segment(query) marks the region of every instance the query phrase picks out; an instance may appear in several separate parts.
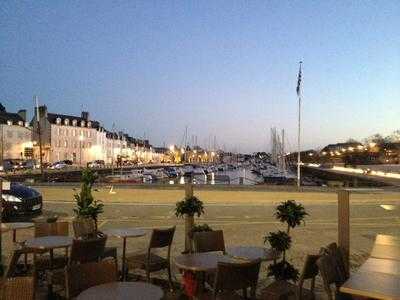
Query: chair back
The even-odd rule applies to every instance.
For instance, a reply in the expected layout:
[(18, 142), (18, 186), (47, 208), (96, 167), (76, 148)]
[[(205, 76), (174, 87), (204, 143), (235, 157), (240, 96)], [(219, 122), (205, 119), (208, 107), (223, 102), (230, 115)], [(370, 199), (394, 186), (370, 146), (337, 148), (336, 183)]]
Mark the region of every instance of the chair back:
[(67, 266), (65, 270), (66, 285), (66, 295), (67, 299), (70, 299), (76, 297), (83, 291), (91, 287), (98, 285), (117, 281), (117, 265), (115, 259), (108, 259), (98, 262), (93, 262), (81, 264), (75, 264)]
[(104, 236), (88, 239), (73, 239), (73, 243), (71, 248), (70, 263), (83, 263), (94, 262), (99, 261), (103, 254), (104, 253), (107, 236), (103, 235)]
[(344, 282), (348, 279), (349, 275), (349, 271), (345, 263), (345, 257), (342, 249), (334, 242), (330, 244), (325, 248), (323, 248), (325, 252), (326, 253), (330, 255), (335, 259), (337, 266), (337, 270), (339, 274), (341, 277), (341, 281)]
[(90, 218), (77, 218), (79, 219), (72, 221), (74, 233), (75, 238), (84, 238), (90, 236), (94, 236), (95, 232), (96, 232), (96, 228), (94, 219)]
[(310, 290), (313, 294), (315, 286), (315, 279), (319, 272), (319, 270), (316, 262), (320, 257), (320, 255), (307, 255), (306, 260), (304, 264), (303, 269), (300, 276), (298, 285), (300, 293), (299, 294), (301, 298), (302, 296), (302, 292), (305, 280), (311, 280), (311, 286)]
[(193, 235), (193, 237), (195, 252), (202, 252), (221, 251), (225, 254), (225, 246), (223, 232), (222, 230), (214, 230), (216, 231), (196, 232)]
[(16, 299), (21, 300), (35, 300), (35, 282), (34, 277), (14, 277), (12, 278), (7, 278), (4, 283), (1, 289), (1, 300), (14, 300)]
[(334, 284), (336, 288), (336, 293), (339, 288), (343, 283), (342, 278), (338, 271), (337, 263), (334, 257), (328, 254), (322, 254), (320, 258), (316, 262), (320, 272), (323, 282), (324, 288), (327, 294), (329, 300), (334, 300), (332, 293), (331, 285)]
[(34, 234), (35, 237), (40, 237), (56, 235), (63, 236), (68, 236), (69, 234), (69, 223), (64, 221), (62, 222), (47, 223), (41, 222), (35, 223)]
[(172, 244), (176, 226), (173, 227), (165, 229), (153, 229), (150, 241), (149, 248), (149, 249), (158, 248), (170, 247)]
[(255, 260), (255, 261), (240, 263), (235, 263), (219, 262), (218, 264), (217, 271), (214, 284), (214, 293), (217, 293), (221, 291), (234, 291), (248, 288), (249, 286), (255, 290), (258, 280), (260, 265), (261, 260)]

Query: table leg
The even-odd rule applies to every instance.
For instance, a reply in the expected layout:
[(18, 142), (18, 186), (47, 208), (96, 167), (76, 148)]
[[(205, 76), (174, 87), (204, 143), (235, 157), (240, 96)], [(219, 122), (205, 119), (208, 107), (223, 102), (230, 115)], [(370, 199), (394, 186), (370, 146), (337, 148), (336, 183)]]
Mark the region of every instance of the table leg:
[[(45, 279), (48, 281), (48, 299), (53, 299), (53, 289), (52, 282), (49, 282), (49, 279)], [(50, 255), (49, 268), (51, 272), (53, 269), (53, 263), (54, 253), (53, 249), (50, 249)]]
[(125, 281), (126, 279), (126, 237), (124, 237), (123, 240), (123, 247), (122, 264), (122, 281)]

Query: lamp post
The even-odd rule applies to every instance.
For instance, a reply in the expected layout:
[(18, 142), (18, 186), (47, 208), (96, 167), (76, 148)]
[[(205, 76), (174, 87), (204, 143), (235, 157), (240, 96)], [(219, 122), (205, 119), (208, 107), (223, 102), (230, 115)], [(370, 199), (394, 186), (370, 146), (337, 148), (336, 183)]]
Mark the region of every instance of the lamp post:
[(79, 137), (80, 153), (79, 160), (80, 158), (80, 166), (82, 166), (82, 143), (84, 139), (83, 135), (80, 135)]

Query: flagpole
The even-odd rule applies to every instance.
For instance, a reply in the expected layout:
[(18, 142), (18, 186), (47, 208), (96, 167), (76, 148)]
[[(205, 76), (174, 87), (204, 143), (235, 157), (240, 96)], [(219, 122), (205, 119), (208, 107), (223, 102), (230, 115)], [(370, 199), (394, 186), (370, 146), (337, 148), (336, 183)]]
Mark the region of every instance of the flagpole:
[(301, 99), (301, 69), (302, 61), (300, 61), (299, 64), (299, 75), (297, 91), (298, 97), (298, 143), (297, 164), (297, 185), (299, 189), (301, 185), (301, 153), (300, 155), (301, 147)]

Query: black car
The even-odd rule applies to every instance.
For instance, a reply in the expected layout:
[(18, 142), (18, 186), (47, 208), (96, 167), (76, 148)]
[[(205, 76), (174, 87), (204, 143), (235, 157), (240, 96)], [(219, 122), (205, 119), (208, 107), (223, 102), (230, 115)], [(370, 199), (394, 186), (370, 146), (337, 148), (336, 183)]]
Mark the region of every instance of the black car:
[(38, 215), (42, 213), (42, 195), (34, 189), (23, 185), (18, 183), (11, 183), (10, 190), (3, 190), (2, 193), (3, 215), (3, 220), (7, 220), (23, 218)]

